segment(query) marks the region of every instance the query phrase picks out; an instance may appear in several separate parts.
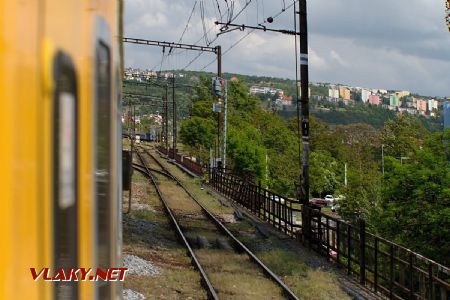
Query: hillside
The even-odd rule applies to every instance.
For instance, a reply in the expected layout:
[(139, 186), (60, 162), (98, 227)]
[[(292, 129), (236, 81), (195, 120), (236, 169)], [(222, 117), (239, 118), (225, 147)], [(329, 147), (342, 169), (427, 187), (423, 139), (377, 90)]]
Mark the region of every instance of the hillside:
[[(322, 99), (328, 95), (328, 83), (311, 83), (310, 113), (330, 125), (367, 124), (377, 128), (382, 128), (387, 120), (391, 120), (395, 117), (396, 112), (378, 106), (366, 104), (355, 100), (355, 104), (346, 106), (342, 102), (334, 104)], [(176, 75), (176, 87), (177, 111), (180, 118), (184, 118), (190, 115), (190, 108), (192, 104), (192, 98), (196, 96), (194, 86), (199, 82), (199, 78), (203, 77), (208, 79), (217, 75), (209, 72), (187, 71), (167, 71)], [(283, 90), (285, 95), (291, 96), (295, 99), (296, 94), (295, 89), (295, 81), (290, 79), (277, 78), (224, 73), (223, 76), (226, 80), (235, 77), (248, 88), (254, 85), (262, 85)], [(138, 83), (134, 81), (124, 81), (124, 92), (135, 93), (141, 93), (154, 96), (161, 98), (164, 93), (163, 85), (168, 84), (168, 92), (169, 102), (172, 98), (171, 80), (160, 79), (152, 79), (147, 82)], [(270, 97), (266, 96), (258, 95), (262, 105), (266, 109), (274, 111), (284, 118), (288, 119), (296, 116), (296, 106), (280, 106), (274, 107)], [(435, 117), (414, 116), (430, 131), (434, 132), (442, 129), (443, 124), (442, 115)], [(142, 107), (141, 111), (145, 113), (154, 113), (162, 111), (162, 102), (160, 103), (154, 103), (152, 106)]]

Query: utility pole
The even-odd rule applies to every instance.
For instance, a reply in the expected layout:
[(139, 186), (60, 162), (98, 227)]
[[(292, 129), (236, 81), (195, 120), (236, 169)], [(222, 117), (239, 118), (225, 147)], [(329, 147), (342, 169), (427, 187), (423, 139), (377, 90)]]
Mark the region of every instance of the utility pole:
[(172, 79), (172, 92), (173, 112), (173, 155), (173, 159), (177, 158), (175, 157), (177, 144), (177, 113), (176, 106), (175, 87), (175, 78), (173, 74)]
[(227, 82), (225, 79), (224, 84), (224, 126), (223, 145), (223, 167), (225, 171), (226, 165), (226, 157), (227, 137), (227, 104), (228, 100), (227, 89)]
[(382, 173), (384, 176), (384, 145), (383, 143), (381, 148), (382, 160)]
[(301, 122), (302, 142), (303, 148), (302, 171), (301, 204), (309, 205), (309, 190), (310, 186), (309, 181), (309, 93), (308, 58), (307, 24), (307, 9), (306, 0), (299, 0), (299, 20), (300, 42), (300, 65), (301, 87)]
[(164, 122), (164, 139), (167, 156), (169, 154), (168, 152), (169, 148), (168, 141), (168, 117), (169, 119), (168, 112), (168, 86), (166, 82), (165, 87), (164, 108), (164, 117), (165, 115)]
[(345, 163), (344, 168), (344, 185), (347, 186), (347, 163)]
[[(221, 135), (221, 111), (219, 111), (218, 114), (218, 130), (217, 135), (218, 139), (217, 146), (217, 152), (219, 159), (221, 156), (222, 158), (220, 149), (221, 141), (220, 137)], [(221, 46), (217, 46), (217, 71), (218, 69), (217, 74), (218, 78), (220, 78), (222, 77), (222, 73), (221, 54)], [(219, 105), (221, 104), (221, 100), (219, 97)]]
[[(131, 169), (132, 171), (133, 155), (134, 148), (135, 128), (135, 107), (133, 104), (131, 107), (131, 101), (130, 103), (130, 110), (132, 111), (133, 119), (133, 134), (130, 134), (131, 145), (130, 146), (130, 158), (131, 156), (130, 163), (129, 182), (130, 182), (129, 195), (129, 201), (128, 209), (126, 213), (129, 214), (131, 211), (132, 190), (132, 174)], [(131, 121), (130, 123), (130, 128), (131, 126)]]

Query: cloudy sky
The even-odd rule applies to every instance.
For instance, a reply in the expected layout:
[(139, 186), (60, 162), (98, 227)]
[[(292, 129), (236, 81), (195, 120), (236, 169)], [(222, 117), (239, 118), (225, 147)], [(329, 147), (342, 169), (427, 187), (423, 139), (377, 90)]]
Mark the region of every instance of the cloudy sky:
[[(340, 83), (362, 87), (405, 90), (432, 96), (450, 96), (450, 34), (445, 23), (445, 9), (444, 0), (316, 0), (308, 2), (309, 62), (310, 81)], [(223, 72), (271, 76), (286, 78), (295, 78), (295, 64), (294, 37), (285, 35), (259, 31), (235, 31), (215, 37), (220, 27), (213, 24), (217, 20), (226, 21), (229, 16), (226, 4), (234, 3), (234, 23), (254, 26), (286, 8), (271, 24), (271, 28), (293, 30), (294, 22), (293, 0), (254, 0), (236, 17), (248, 0), (125, 0), (125, 36), (163, 41), (180, 42), (199, 45), (221, 45), (224, 53), (230, 46), (241, 40), (223, 56)], [(163, 59), (162, 47), (155, 47), (125, 44), (125, 66), (155, 69), (183, 69), (197, 56), (199, 52), (175, 50), (168, 57), (166, 52)], [(216, 71), (216, 63), (208, 64), (216, 58), (210, 53), (204, 53), (187, 67), (188, 70)]]

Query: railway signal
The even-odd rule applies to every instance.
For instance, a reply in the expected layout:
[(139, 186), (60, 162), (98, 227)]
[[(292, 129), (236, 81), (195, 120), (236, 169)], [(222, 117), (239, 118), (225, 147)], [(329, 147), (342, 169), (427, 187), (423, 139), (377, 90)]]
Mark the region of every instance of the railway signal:
[(218, 98), (222, 98), (224, 95), (223, 87), (224, 83), (224, 80), (218, 77), (213, 77), (212, 80), (212, 91), (214, 96)]

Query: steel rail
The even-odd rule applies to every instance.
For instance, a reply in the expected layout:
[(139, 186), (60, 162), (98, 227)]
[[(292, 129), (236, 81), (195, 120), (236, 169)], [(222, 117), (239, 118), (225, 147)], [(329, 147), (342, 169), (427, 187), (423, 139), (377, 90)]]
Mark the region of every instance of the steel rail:
[(207, 292), (209, 299), (220, 300), (206, 273), (201, 265), (198, 260), (193, 250), (189, 244), (187, 240), (173, 214), (162, 194), (158, 186), (156, 179), (152, 174), (145, 161), (142, 157), (138, 150), (136, 153), (141, 161), (143, 165), (141, 167), (137, 167), (134, 163), (133, 167), (137, 170), (141, 172), (149, 178), (154, 186), (161, 201), (166, 211), (170, 218), (172, 223), (176, 230), (186, 247), (195, 267), (199, 272), (202, 278), (202, 281)]
[(290, 299), (299, 300), (299, 299), (285, 283), (268, 267), (249, 249), (237, 238), (233, 234), (228, 228), (201, 204), (198, 200), (185, 186), (177, 177), (172, 174), (147, 150), (143, 149), (146, 154), (159, 164), (162, 170), (172, 175), (172, 179), (196, 202), (208, 218), (214, 222), (216, 226), (233, 240), (237, 246), (247, 254), (257, 265), (263, 269), (264, 273), (281, 287), (285, 295)]
[[(163, 171), (158, 170), (151, 168), (147, 167), (147, 169), (153, 172), (155, 172), (166, 177), (173, 179), (172, 175), (167, 173)], [(137, 169), (137, 168), (141, 168), (144, 166), (134, 163), (131, 165)]]

